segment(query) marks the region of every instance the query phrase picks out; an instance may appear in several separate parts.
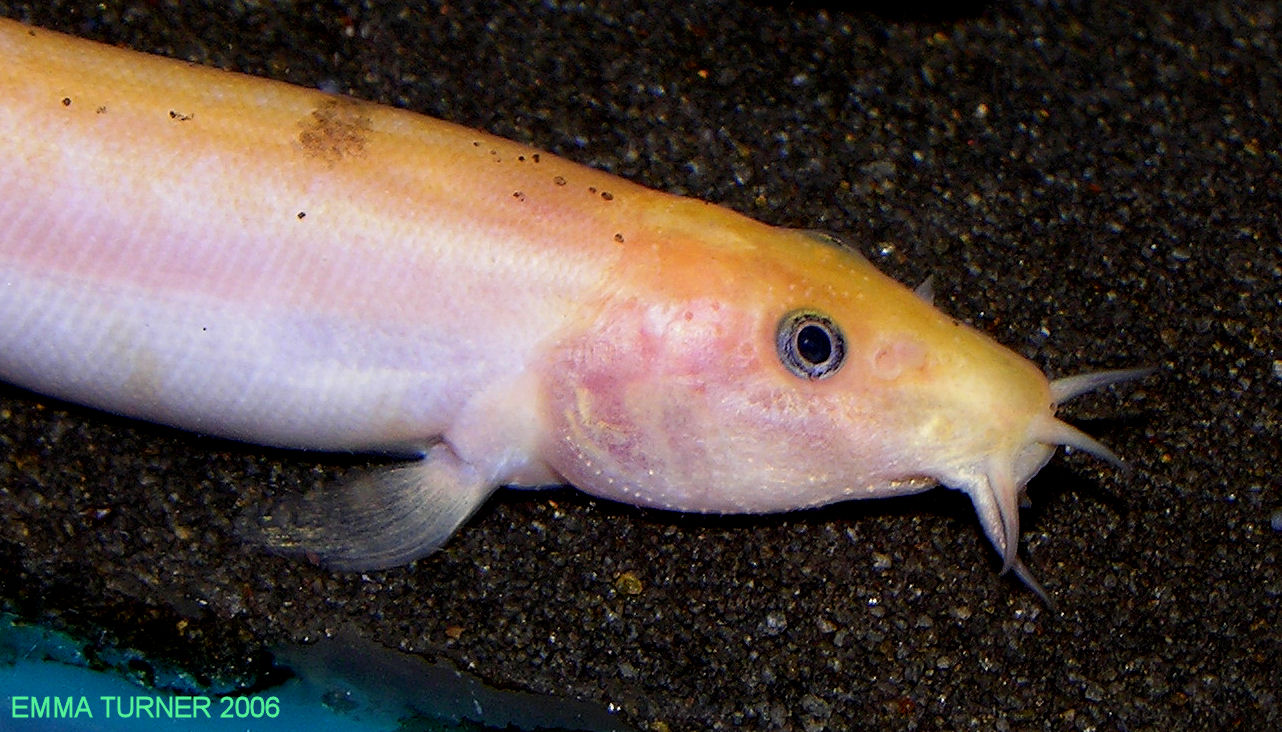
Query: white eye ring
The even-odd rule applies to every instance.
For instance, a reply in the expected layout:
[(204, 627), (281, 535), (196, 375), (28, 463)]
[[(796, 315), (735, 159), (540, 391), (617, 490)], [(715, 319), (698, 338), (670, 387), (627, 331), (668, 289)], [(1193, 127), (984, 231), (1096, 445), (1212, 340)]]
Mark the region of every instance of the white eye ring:
[(845, 357), (845, 342), (841, 331), (830, 318), (814, 310), (808, 309), (799, 309), (786, 314), (779, 323), (776, 338), (777, 353), (783, 365), (791, 372), (800, 377), (811, 380), (827, 378), (840, 369)]

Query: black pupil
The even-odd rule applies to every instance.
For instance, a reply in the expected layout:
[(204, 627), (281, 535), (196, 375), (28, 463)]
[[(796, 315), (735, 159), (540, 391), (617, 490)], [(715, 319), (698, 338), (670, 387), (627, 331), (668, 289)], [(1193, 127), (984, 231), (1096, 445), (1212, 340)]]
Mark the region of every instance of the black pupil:
[(796, 338), (796, 346), (798, 355), (808, 363), (816, 365), (826, 362), (832, 355), (832, 342), (826, 330), (817, 325), (812, 324), (802, 327), (798, 332)]

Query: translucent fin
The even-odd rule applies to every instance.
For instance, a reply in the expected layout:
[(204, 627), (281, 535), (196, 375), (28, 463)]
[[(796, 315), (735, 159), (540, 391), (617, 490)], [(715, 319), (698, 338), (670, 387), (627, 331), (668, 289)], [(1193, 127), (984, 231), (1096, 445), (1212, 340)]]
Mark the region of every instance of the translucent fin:
[(929, 304), (933, 305), (935, 296), (934, 283), (934, 275), (930, 275), (914, 290), (914, 294), (920, 299)]
[(1068, 400), (1087, 392), (1093, 391), (1102, 387), (1144, 377), (1152, 373), (1155, 369), (1151, 367), (1113, 370), (1085, 373), (1053, 380), (1050, 384), (1053, 405), (1058, 405)]
[(324, 567), (337, 570), (358, 571), (389, 568), (402, 565), (435, 552), (483, 503), (496, 488), (474, 468), (458, 459), (446, 444), (436, 444), (423, 460), (363, 474), (332, 488), (319, 490), (281, 500), (256, 525), (242, 526), (242, 532), (281, 553), (314, 555)]

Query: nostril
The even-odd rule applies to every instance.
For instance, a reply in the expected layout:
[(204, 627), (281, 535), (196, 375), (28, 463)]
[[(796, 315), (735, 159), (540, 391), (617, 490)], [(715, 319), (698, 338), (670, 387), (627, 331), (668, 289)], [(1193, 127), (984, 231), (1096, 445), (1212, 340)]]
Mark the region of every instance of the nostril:
[(886, 380), (892, 380), (904, 373), (919, 369), (925, 364), (927, 350), (925, 346), (915, 339), (907, 338), (900, 338), (878, 347), (871, 356), (871, 365), (874, 376)]

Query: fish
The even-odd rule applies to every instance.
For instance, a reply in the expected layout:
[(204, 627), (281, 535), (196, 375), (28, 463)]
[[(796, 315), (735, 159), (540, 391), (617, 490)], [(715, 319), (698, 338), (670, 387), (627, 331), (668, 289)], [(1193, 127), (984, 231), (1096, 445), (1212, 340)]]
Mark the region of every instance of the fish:
[(1062, 445), (1123, 465), (1108, 448), (1055, 416), (1059, 405), (1082, 393), (1143, 376), (1146, 369), (1109, 370), (1052, 380), (1028, 360), (933, 306), (930, 281), (913, 292), (829, 234), (771, 226), (712, 203), (656, 191), (512, 141), (405, 110), (93, 42), (0, 19), (0, 379), (43, 395), (177, 428), (266, 446), (395, 456), (396, 463), (309, 493), (281, 498), (248, 530), (270, 549), (304, 554), (337, 571), (361, 571), (401, 566), (435, 552), (501, 487), (571, 486), (601, 499), (678, 512), (761, 514), (916, 493), (941, 485), (967, 493), (1003, 566), (1045, 599), (1047, 594), (1018, 556), (1020, 502), (1028, 482)]

